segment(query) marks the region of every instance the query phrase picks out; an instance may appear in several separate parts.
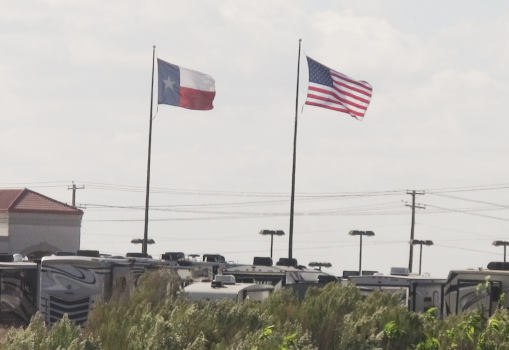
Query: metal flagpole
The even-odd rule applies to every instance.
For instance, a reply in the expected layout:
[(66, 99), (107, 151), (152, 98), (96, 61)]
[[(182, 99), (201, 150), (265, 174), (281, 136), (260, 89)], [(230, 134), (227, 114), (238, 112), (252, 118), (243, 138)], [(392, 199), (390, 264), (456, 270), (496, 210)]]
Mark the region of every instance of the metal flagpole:
[(299, 87), (300, 67), (300, 63), (301, 43), (302, 39), (299, 39), (298, 59), (297, 74), (296, 100), (295, 109), (294, 137), (293, 150), (292, 180), (291, 197), (290, 219), (289, 234), (289, 243), (288, 258), (292, 260), (293, 254), (293, 231), (294, 209), (295, 185), (296, 157), (296, 147), (297, 135), (298, 113), (298, 99)]
[(149, 130), (148, 152), (147, 169), (146, 192), (145, 211), (144, 232), (144, 236), (142, 246), (142, 254), (147, 255), (148, 228), (149, 199), (150, 183), (151, 152), (152, 126), (153, 100), (154, 73), (155, 50), (156, 46), (153, 44), (152, 72), (151, 87), (150, 107)]

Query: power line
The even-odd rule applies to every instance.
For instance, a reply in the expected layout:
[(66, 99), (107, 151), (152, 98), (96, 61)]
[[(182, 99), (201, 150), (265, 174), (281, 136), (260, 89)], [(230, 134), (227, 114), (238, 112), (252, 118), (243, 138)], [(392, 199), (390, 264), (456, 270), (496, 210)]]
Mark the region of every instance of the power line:
[(451, 212), (460, 213), (475, 216), (492, 219), (502, 221), (509, 221), (509, 218), (498, 217), (489, 215), (481, 214), (473, 212), (460, 209), (455, 209), (442, 207), (434, 205), (426, 204), (429, 207), (435, 208)]
[[(289, 197), (288, 192), (243, 191), (209, 190), (191, 189), (160, 187), (153, 187), (150, 192), (157, 193), (162, 193), (200, 195), (243, 196), (264, 196)], [(485, 191), (509, 189), (509, 183), (499, 183), (495, 184), (490, 184), (466, 186), (446, 187), (431, 188), (424, 190), (429, 194), (435, 194), (459, 192)], [(400, 189), (394, 190), (385, 190), (358, 192), (301, 192), (298, 196), (309, 197), (337, 196), (342, 197), (372, 196), (395, 195), (404, 194), (406, 190)], [(145, 192), (145, 186), (115, 184), (109, 183), (90, 181), (84, 181), (80, 180), (79, 182), (84, 183), (89, 188), (105, 190), (133, 192)], [(0, 184), (0, 188), (10, 186), (30, 186), (53, 187), (65, 187), (71, 180), (56, 180), (54, 181), (8, 182)]]
[(479, 253), (493, 255), (495, 255), (495, 253), (493, 252), (482, 250), (467, 248), (455, 246), (440, 244), (435, 244), (435, 246), (443, 247), (445, 248), (461, 250)]
[(434, 225), (423, 223), (418, 224), (421, 226), (433, 228), (437, 228), (443, 230), (459, 232), (459, 233), (471, 235), (481, 237), (492, 237), (488, 239), (494, 239), (497, 237), (493, 236), (488, 236), (484, 233), (475, 232), (463, 230), (455, 228), (445, 227), (437, 225)]
[(432, 195), (438, 196), (440, 197), (453, 199), (470, 202), (482, 204), (486, 204), (491, 206), (495, 206), (501, 208), (509, 208), (509, 205), (500, 204), (492, 202), (480, 200), (478, 200), (466, 198), (450, 195), (439, 194), (437, 193), (432, 193)]

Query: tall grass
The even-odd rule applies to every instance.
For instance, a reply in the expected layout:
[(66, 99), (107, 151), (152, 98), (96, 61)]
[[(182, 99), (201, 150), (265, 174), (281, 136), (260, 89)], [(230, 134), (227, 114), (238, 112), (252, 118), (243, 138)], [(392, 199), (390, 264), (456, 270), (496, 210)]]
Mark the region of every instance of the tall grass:
[(214, 302), (193, 302), (178, 294), (180, 282), (176, 276), (164, 271), (155, 271), (143, 276), (137, 289), (128, 295), (117, 295), (107, 303), (96, 305), (85, 325), (81, 328), (65, 318), (48, 328), (39, 315), (35, 315), (27, 329), (10, 329), (5, 343), (0, 349), (17, 350), (53, 350), (57, 349), (86, 350), (150, 349), (207, 350), (233, 349), (237, 350), (344, 349), (384, 349), (399, 350), (408, 349), (431, 350), (445, 349), (482, 350), (509, 349), (509, 314), (504, 310), (499, 310), (489, 319), (484, 319), (479, 312), (468, 313), (443, 320), (436, 318), (434, 310), (424, 314), (410, 313), (401, 305), (397, 296), (377, 292), (363, 298), (355, 287), (331, 283), (321, 289), (311, 288), (301, 302), (290, 290), (281, 290), (262, 303), (249, 301), (238, 303), (228, 301)]

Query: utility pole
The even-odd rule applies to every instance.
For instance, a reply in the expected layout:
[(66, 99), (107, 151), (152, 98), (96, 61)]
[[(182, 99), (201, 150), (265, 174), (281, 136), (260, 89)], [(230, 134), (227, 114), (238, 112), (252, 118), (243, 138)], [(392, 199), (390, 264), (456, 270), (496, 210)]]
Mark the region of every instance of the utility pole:
[(75, 207), (76, 207), (76, 190), (82, 189), (86, 188), (83, 186), (77, 187), (73, 180), (72, 185), (73, 186), (68, 186), (68, 190), (72, 190), (72, 206)]
[(408, 268), (410, 273), (412, 272), (413, 260), (413, 245), (414, 237), (415, 215), (415, 210), (416, 208), (421, 209), (425, 209), (425, 206), (421, 204), (416, 204), (415, 201), (416, 195), (424, 195), (424, 191), (419, 191), (413, 190), (411, 191), (407, 191), (407, 195), (408, 194), (412, 196), (412, 204), (405, 203), (405, 206), (410, 207), (412, 208), (411, 229), (410, 240), (409, 245), (410, 243), (409, 262), (409, 266)]

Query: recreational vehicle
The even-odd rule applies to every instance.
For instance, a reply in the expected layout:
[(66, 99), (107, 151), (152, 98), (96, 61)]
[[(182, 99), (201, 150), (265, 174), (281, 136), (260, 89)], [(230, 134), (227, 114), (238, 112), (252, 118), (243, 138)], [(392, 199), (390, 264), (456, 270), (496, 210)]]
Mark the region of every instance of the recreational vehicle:
[(232, 300), (236, 302), (241, 302), (248, 299), (254, 301), (261, 301), (267, 298), (274, 289), (274, 287), (270, 285), (264, 285), (252, 283), (237, 283), (234, 276), (230, 275), (216, 275), (215, 279), (211, 283), (210, 281), (196, 282), (184, 287), (183, 293), (192, 300), (199, 300), (216, 301), (226, 299)]
[(133, 282), (130, 273), (130, 263), (127, 259), (117, 258), (107, 258), (84, 256), (51, 256), (42, 258), (40, 270), (40, 300), (39, 309), (47, 324), (52, 324), (67, 314), (70, 319), (80, 324), (87, 320), (89, 312), (96, 301), (107, 301), (115, 293), (125, 292)]
[(420, 312), (424, 312), (433, 307), (437, 308), (437, 315), (442, 306), (442, 288), (446, 279), (433, 278), (424, 276), (412, 275), (393, 275), (373, 274), (375, 275), (357, 276), (350, 276), (349, 281), (357, 286), (363, 294), (370, 293), (374, 291), (380, 291), (389, 292), (401, 295), (403, 304), (408, 307), (408, 311)]
[(253, 265), (242, 265), (242, 264), (226, 266), (222, 271), (223, 274), (234, 275), (237, 282), (262, 284), (275, 286), (286, 287), (294, 289), (300, 298), (303, 298), (308, 287), (322, 285), (329, 282), (338, 280), (335, 277), (319, 270), (307, 268), (304, 266), (300, 266), (293, 262), (285, 265), (286, 261), (280, 261), (273, 267), (271, 258), (261, 259), (255, 257)]
[(29, 262), (0, 262), (0, 324), (17, 325), (28, 324), (32, 315), (37, 311), (38, 289), (38, 264)]
[[(470, 310), (479, 310), (487, 317), (492, 315), (499, 304), (502, 293), (509, 294), (509, 263), (502, 263), (494, 262), (488, 264), (488, 269), (478, 269), (456, 270), (450, 271), (444, 287), (444, 315), (457, 314)], [(509, 301), (505, 298), (505, 304), (500, 306), (509, 307)]]

